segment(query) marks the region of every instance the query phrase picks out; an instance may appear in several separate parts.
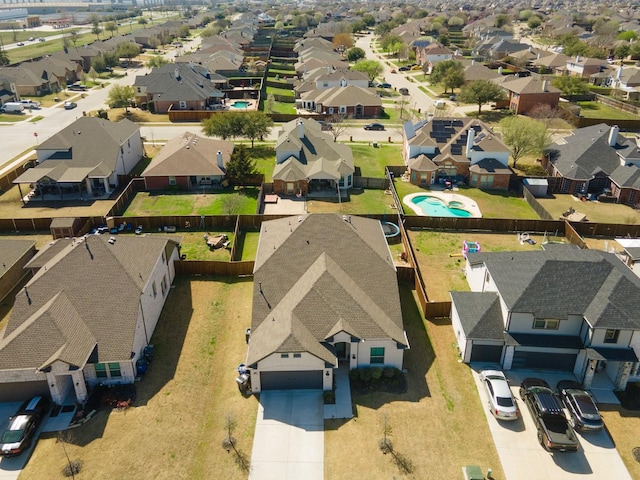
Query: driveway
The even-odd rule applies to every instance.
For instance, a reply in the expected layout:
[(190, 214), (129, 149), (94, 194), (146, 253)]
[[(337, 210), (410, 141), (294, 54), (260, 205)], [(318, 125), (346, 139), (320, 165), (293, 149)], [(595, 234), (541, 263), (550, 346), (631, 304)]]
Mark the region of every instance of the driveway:
[(553, 389), (560, 379), (574, 379), (571, 373), (551, 373), (535, 371), (519, 370), (505, 372), (511, 383), (511, 388), (522, 417), (515, 422), (499, 422), (492, 416), (487, 407), (488, 398), (484, 387), (475, 370), (474, 375), (485, 414), (507, 479), (528, 480), (601, 479), (632, 480), (618, 453), (612, 440), (607, 431), (584, 433), (576, 432), (580, 443), (580, 450), (575, 453), (550, 453), (544, 450), (537, 440), (536, 428), (526, 405), (520, 400), (518, 390), (522, 379), (526, 377), (536, 377), (545, 379)]
[[(0, 458), (0, 480), (16, 480), (19, 476), (33, 450), (35, 443), (35, 439), (33, 443), (27, 452), (19, 456), (10, 458)], [(0, 403), (0, 436), (3, 433), (9, 422), (9, 417), (15, 414), (21, 405), (21, 402), (7, 402), (5, 403)], [(40, 435), (37, 432), (36, 438)]]
[(249, 480), (322, 480), (324, 475), (324, 410), (323, 393), (319, 390), (297, 390), (285, 391), (276, 390), (261, 392), (252, 453)]

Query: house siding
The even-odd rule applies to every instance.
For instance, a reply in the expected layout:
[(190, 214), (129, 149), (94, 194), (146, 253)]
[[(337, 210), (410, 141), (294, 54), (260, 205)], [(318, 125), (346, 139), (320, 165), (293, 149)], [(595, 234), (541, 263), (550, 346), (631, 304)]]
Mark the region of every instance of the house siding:
[[(148, 190), (160, 190), (165, 189), (169, 187), (173, 187), (169, 182), (169, 176), (145, 176), (145, 188)], [(188, 176), (174, 176), (176, 182), (174, 186), (184, 189), (189, 189), (190, 185)]]
[[(403, 354), (404, 350), (398, 348), (396, 343), (381, 339), (377, 340), (373, 339), (367, 339), (356, 344), (352, 344), (352, 355), (354, 351), (354, 346), (357, 357), (357, 368), (365, 367), (388, 366), (402, 369)], [(372, 347), (385, 347), (384, 358), (384, 364), (370, 364), (370, 351)]]
[[(317, 357), (307, 352), (300, 352), (300, 358), (294, 358), (293, 352), (290, 352), (288, 358), (282, 358), (280, 353), (275, 353), (258, 362), (257, 368), (251, 369), (251, 386), (252, 392), (261, 392), (260, 376), (260, 372), (265, 371), (276, 371), (280, 372), (289, 371), (293, 371), (324, 370), (325, 362)], [(330, 383), (328, 388), (324, 384), (324, 389), (332, 389), (332, 383)], [(327, 383), (326, 376), (323, 372), (323, 382)], [(331, 369), (327, 370), (331, 372), (330, 377), (332, 380), (332, 374)]]
[(20, 281), (20, 280), (31, 272), (24, 270), (24, 266), (36, 253), (35, 245), (33, 245), (25, 254), (5, 271), (0, 278), (0, 302), (4, 300), (12, 291)]

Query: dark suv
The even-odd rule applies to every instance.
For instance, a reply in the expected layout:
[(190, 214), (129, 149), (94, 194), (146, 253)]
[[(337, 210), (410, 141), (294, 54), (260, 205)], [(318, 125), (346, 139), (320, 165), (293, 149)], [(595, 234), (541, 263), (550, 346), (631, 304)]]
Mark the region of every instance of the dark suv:
[(41, 396), (37, 396), (23, 403), (16, 414), (9, 419), (9, 424), (7, 428), (0, 439), (0, 455), (4, 457), (10, 457), (19, 455), (29, 448), (33, 440), (33, 438), (40, 425), (48, 413), (50, 404), (48, 398)]
[(591, 394), (584, 389), (581, 384), (572, 380), (563, 380), (557, 383), (556, 391), (565, 407), (569, 412), (572, 424), (574, 428), (582, 431), (598, 431), (603, 429), (603, 422), (597, 407)]
[(577, 452), (579, 446), (577, 436), (567, 419), (559, 399), (550, 387), (544, 380), (537, 378), (524, 378), (520, 388), (520, 396), (527, 406), (536, 425), (539, 443), (548, 451)]

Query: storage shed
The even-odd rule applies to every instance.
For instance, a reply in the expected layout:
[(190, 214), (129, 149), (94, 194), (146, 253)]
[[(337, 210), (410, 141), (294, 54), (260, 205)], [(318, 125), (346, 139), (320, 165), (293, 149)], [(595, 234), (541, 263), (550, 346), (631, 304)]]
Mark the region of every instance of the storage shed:
[(50, 229), (53, 239), (76, 237), (82, 227), (82, 222), (80, 218), (64, 217), (59, 218), (54, 218), (50, 225)]
[(538, 198), (547, 196), (548, 186), (548, 182), (546, 178), (525, 178), (523, 181), (524, 186), (532, 193), (534, 197)]

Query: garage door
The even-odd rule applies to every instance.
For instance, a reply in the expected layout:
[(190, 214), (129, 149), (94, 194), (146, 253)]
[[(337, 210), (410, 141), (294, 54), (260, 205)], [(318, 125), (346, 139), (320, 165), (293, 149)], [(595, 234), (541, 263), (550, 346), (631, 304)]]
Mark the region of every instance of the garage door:
[(474, 344), (472, 348), (471, 358), (470, 361), (473, 362), (483, 362), (500, 363), (501, 361), (503, 346), (499, 345), (478, 345)]
[(322, 389), (323, 385), (322, 370), (316, 370), (312, 371), (296, 371), (274, 372), (261, 372), (260, 381), (262, 390), (306, 389)]
[(515, 351), (513, 361), (512, 368), (538, 368), (554, 370), (573, 371), (576, 362), (577, 354), (569, 354)]
[(44, 381), (22, 382), (8, 383), (0, 384), (0, 402), (12, 402), (23, 401), (38, 395), (49, 395), (49, 389), (46, 380)]

